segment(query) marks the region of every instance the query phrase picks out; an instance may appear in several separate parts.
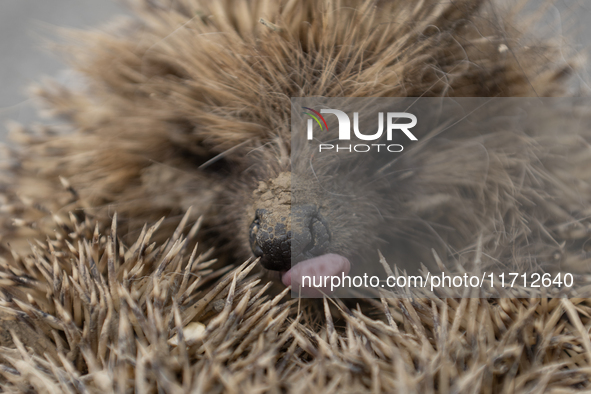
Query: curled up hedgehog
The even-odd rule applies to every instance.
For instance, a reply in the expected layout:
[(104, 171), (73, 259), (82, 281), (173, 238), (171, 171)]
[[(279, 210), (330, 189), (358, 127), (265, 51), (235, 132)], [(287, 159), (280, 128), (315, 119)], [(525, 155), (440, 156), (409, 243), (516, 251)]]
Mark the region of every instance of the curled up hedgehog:
[[(229, 0), (130, 0), (136, 16), (103, 30), (71, 33), (64, 52), (79, 81), (73, 87), (50, 83), (35, 92), (60, 124), (33, 128), (13, 127), (14, 146), (5, 155), (0, 181), (2, 245), (0, 251), (0, 385), (5, 392), (459, 392), (562, 392), (591, 389), (591, 302), (585, 298), (527, 298), (527, 293), (515, 293), (513, 298), (446, 298), (435, 296), (364, 299), (357, 305), (335, 298), (291, 300), (286, 296), (295, 276), (320, 271), (337, 276), (359, 270), (358, 260), (382, 261), (383, 270), (392, 271), (404, 260), (424, 263), (429, 270), (451, 264), (556, 267), (583, 276), (587, 272), (591, 203), (591, 130), (585, 113), (568, 123), (558, 123), (548, 111), (538, 111), (534, 123), (475, 133), (461, 127), (454, 132), (425, 134), (386, 165), (389, 171), (360, 176), (354, 185), (330, 176), (329, 166), (316, 161), (311, 176), (307, 160), (298, 160), (292, 149), (292, 97), (365, 98), (555, 97), (573, 94), (571, 80), (577, 65), (559, 42), (542, 42), (514, 22), (524, 17), (520, 4), (503, 8), (484, 0), (433, 1)], [(364, 167), (355, 160), (346, 167), (354, 175)], [(396, 253), (384, 256), (376, 252), (393, 244)]]

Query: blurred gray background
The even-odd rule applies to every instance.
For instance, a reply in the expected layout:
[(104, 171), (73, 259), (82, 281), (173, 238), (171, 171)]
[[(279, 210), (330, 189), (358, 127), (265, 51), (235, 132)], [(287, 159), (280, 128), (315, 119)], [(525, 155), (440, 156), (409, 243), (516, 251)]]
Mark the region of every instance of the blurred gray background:
[(28, 98), (27, 89), (31, 83), (40, 81), (45, 76), (56, 77), (62, 81), (68, 74), (58, 57), (45, 48), (44, 39), (57, 37), (52, 31), (52, 27), (58, 26), (62, 27), (83, 28), (104, 24), (116, 15), (126, 13), (125, 9), (112, 0), (0, 0), (0, 142), (6, 139), (5, 123), (10, 119), (24, 124), (38, 119), (34, 105)]
[[(113, 0), (0, 0), (0, 141), (6, 140), (6, 129), (4, 125), (7, 120), (14, 120), (24, 124), (36, 119), (35, 111), (26, 93), (27, 86), (45, 76), (51, 76), (63, 80), (68, 75), (59, 59), (44, 48), (42, 39), (47, 36), (51, 26), (59, 26), (81, 28), (95, 26), (106, 23), (115, 15), (127, 12)], [(591, 47), (591, 0), (556, 0), (554, 5), (547, 10), (543, 28), (550, 26), (552, 36), (566, 36), (572, 48), (583, 53)], [(587, 68), (578, 78), (580, 85), (588, 89), (589, 73)], [(546, 0), (531, 0), (530, 7), (537, 7)]]

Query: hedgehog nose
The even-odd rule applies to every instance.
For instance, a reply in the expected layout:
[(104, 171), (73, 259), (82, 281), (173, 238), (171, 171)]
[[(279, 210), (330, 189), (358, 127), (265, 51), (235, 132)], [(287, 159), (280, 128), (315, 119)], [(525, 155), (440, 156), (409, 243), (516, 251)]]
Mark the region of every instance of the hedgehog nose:
[(250, 245), (255, 256), (262, 257), (260, 261), (264, 268), (276, 271), (285, 271), (290, 269), (292, 265), (298, 262), (324, 253), (330, 241), (330, 236), (327, 223), (318, 211), (318, 207), (310, 205), (300, 205), (282, 212), (273, 212), (263, 209), (257, 210), (255, 218), (250, 227)]
[(288, 270), (291, 265), (291, 232), (288, 227), (291, 218), (291, 214), (288, 209), (283, 212), (274, 212), (264, 209), (257, 209), (255, 218), (250, 226), (249, 232), (250, 236), (250, 244), (253, 254), (257, 257), (261, 257), (260, 263), (267, 269), (279, 271)]

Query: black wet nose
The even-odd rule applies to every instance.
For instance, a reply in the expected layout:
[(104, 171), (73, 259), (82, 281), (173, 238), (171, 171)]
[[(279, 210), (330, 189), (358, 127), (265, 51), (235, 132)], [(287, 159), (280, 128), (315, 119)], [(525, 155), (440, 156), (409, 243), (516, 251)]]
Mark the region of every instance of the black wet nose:
[(270, 223), (261, 220), (262, 214), (258, 215), (252, 223), (250, 227), (250, 242), (252, 251), (256, 257), (261, 257), (261, 264), (267, 269), (279, 271), (289, 269), (291, 262), (291, 232), (287, 230), (286, 223)]
[(330, 242), (330, 235), (327, 223), (319, 213), (317, 207), (309, 205), (296, 206), (291, 209), (272, 211), (265, 209), (256, 210), (256, 215), (250, 227), (250, 244), (254, 255), (261, 258), (261, 263), (267, 270), (284, 271), (290, 269), (292, 264), (324, 253)]

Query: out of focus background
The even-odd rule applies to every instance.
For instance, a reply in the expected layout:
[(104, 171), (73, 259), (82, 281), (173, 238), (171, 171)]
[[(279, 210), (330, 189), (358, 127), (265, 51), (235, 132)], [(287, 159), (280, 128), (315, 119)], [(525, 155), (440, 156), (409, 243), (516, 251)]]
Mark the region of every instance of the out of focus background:
[[(0, 0), (0, 141), (6, 140), (6, 129), (4, 125), (7, 120), (14, 120), (25, 124), (37, 119), (36, 112), (26, 94), (26, 87), (45, 76), (50, 76), (66, 82), (69, 74), (59, 59), (44, 48), (43, 39), (47, 38), (52, 26), (83, 28), (98, 26), (109, 21), (113, 16), (126, 13), (123, 7), (112, 0)], [(586, 51), (591, 53), (591, 0), (557, 0), (546, 11), (543, 28), (549, 28), (545, 33), (556, 37), (565, 36), (571, 48), (582, 53)], [(587, 67), (579, 77), (578, 83), (589, 91), (591, 67)], [(540, 7), (547, 0), (530, 0), (529, 8)]]
[(108, 0), (0, 0), (0, 141), (6, 140), (6, 131), (5, 124), (9, 119), (25, 124), (38, 119), (35, 108), (27, 94), (27, 87), (47, 76), (53, 77), (63, 81), (68, 79), (69, 75), (59, 57), (47, 50), (43, 40), (57, 37), (52, 31), (54, 26), (80, 28), (86, 28), (105, 24), (115, 16), (126, 13), (125, 9), (114, 1)]

